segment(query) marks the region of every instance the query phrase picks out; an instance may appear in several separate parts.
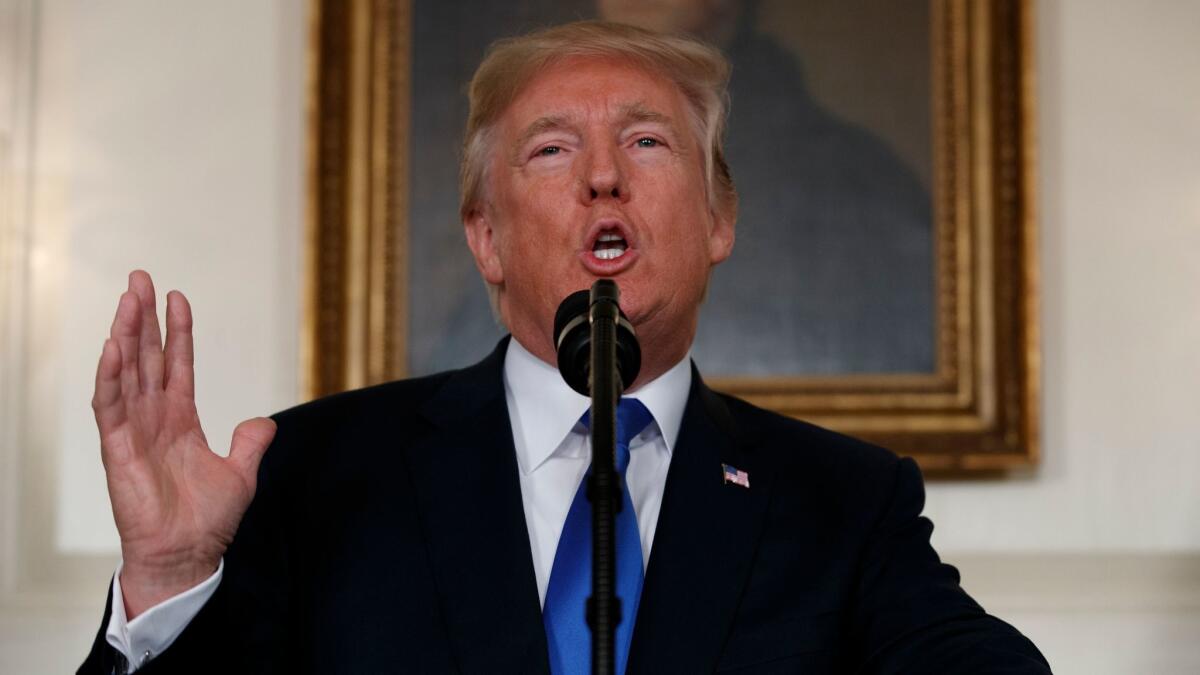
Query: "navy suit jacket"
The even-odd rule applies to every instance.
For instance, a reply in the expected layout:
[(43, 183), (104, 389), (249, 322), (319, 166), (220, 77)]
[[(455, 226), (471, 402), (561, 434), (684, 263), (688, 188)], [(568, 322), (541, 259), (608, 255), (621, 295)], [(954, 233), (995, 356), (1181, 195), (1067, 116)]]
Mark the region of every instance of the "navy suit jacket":
[[(502, 379), (506, 340), (487, 359), (470, 368), (332, 396), (277, 414), (278, 433), (260, 468), (257, 493), (225, 558), (224, 578), (214, 595), (173, 645), (139, 672), (368, 673), (548, 673), (547, 650)], [(1049, 672), (1037, 648), (1007, 624), (987, 615), (960, 587), (955, 569), (941, 563), (928, 542), (932, 524), (920, 516), (924, 491), (917, 465), (883, 450), (713, 392), (695, 374), (669, 471), (631, 648), (629, 673)], [(109, 673), (117, 655), (104, 641), (108, 610), (82, 673)], [(749, 472), (750, 489), (723, 482), (722, 463)]]

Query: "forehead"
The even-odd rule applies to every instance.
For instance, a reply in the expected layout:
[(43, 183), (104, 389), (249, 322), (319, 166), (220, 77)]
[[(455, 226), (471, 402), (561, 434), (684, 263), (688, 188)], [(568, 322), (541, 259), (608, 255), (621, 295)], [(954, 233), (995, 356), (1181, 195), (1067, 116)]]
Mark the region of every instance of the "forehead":
[(532, 121), (540, 118), (553, 117), (582, 121), (593, 118), (607, 119), (625, 115), (631, 110), (647, 110), (678, 120), (685, 116), (686, 104), (682, 91), (671, 81), (656, 71), (630, 61), (606, 58), (574, 57), (555, 62), (541, 70), (526, 83), (500, 119), (501, 126), (511, 133), (517, 132)]

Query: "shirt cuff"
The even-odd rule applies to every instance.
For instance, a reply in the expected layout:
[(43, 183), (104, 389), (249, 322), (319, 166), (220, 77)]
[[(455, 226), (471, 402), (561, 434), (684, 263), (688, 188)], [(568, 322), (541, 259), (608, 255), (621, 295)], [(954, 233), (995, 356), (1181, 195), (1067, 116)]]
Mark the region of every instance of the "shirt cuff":
[(127, 619), (120, 582), (120, 574), (124, 564), (119, 565), (113, 579), (110, 620), (106, 632), (106, 639), (109, 645), (124, 655), (128, 663), (128, 673), (132, 673), (168, 648), (178, 637), (216, 590), (223, 575), (223, 557), (216, 571), (208, 578), (199, 584), (150, 608), (132, 620)]

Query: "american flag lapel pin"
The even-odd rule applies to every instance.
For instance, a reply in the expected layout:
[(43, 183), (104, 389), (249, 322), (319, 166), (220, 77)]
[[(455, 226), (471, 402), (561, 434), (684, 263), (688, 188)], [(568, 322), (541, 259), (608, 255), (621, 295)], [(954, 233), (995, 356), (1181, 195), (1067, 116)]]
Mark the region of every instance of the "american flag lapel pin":
[(728, 464), (722, 464), (724, 482), (727, 484), (731, 483), (748, 489), (750, 486), (748, 473), (740, 470)]

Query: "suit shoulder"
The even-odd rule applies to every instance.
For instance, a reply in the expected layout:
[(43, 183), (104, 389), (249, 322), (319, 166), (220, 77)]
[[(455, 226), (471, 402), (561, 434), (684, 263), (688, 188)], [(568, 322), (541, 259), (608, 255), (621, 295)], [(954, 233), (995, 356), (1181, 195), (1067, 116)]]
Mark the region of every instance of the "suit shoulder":
[(331, 395), (292, 407), (271, 416), (277, 425), (276, 435), (264, 459), (263, 470), (290, 472), (294, 470), (344, 472), (367, 471), (378, 462), (395, 456), (400, 449), (424, 435), (430, 427), (420, 411), (425, 404), (439, 392), (456, 370), (424, 377), (395, 381)]
[(728, 410), (737, 428), (758, 451), (768, 454), (777, 462), (785, 464), (799, 463), (811, 469), (823, 468), (837, 473), (848, 472), (860, 475), (864, 472), (886, 471), (894, 467), (899, 458), (894, 452), (866, 441), (801, 420), (758, 407), (742, 399), (725, 394), (717, 394)]
[(420, 406), (437, 392), (456, 371), (446, 371), (427, 376), (393, 381), (325, 396), (278, 412), (271, 416), (280, 426), (303, 425), (314, 423), (328, 423), (366, 419), (378, 420), (380, 415), (393, 421), (399, 416)]

